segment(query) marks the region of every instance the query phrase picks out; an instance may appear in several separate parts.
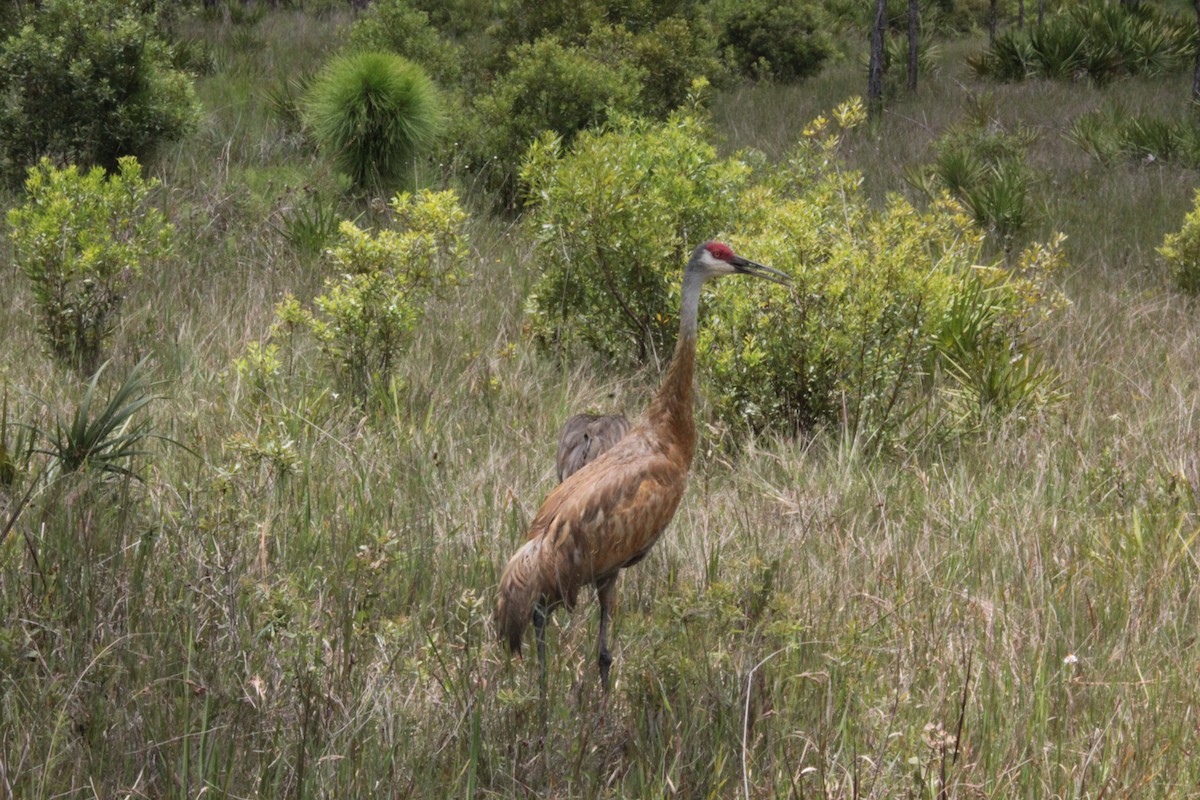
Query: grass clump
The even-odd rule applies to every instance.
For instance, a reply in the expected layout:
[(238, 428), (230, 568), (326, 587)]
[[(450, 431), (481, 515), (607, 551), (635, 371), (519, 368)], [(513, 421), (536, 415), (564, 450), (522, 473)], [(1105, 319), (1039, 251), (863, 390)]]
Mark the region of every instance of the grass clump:
[(83, 396), (68, 419), (56, 415), (52, 431), (48, 435), (46, 447), (34, 450), (51, 458), (50, 475), (73, 473), (86, 469), (99, 474), (136, 477), (130, 466), (132, 459), (146, 453), (142, 446), (149, 435), (149, 422), (145, 414), (138, 414), (155, 398), (149, 394), (150, 385), (145, 359), (134, 367), (102, 406), (96, 407), (100, 380), (107, 364), (100, 367), (91, 378)]
[(133, 156), (120, 159), (118, 173), (108, 176), (100, 166), (82, 173), (75, 165), (59, 170), (46, 159), (28, 171), (24, 204), (7, 212), (14, 259), (31, 283), (42, 334), (54, 355), (89, 374), (99, 365), (107, 341), (116, 324), (124, 296), (132, 279), (147, 265), (162, 261), (170, 250), (174, 229), (157, 209), (150, 206), (150, 195), (159, 182), (142, 178), (140, 165)]
[(321, 147), (330, 153), (338, 167), (362, 190), (382, 189), (411, 178), (414, 159), (433, 143), (442, 125), (442, 111), (436, 88), (421, 68), (396, 54), (381, 52), (359, 52), (336, 58), (314, 79), (306, 97), (305, 118), (309, 131)]

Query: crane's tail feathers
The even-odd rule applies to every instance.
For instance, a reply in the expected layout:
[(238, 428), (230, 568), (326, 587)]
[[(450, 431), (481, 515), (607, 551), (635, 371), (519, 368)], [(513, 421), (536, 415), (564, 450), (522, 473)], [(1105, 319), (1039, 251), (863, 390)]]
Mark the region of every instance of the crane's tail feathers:
[(540, 594), (538, 557), (541, 541), (535, 539), (527, 542), (513, 555), (504, 569), (500, 580), (499, 595), (494, 617), (498, 637), (505, 642), (512, 653), (519, 655), (521, 651), (523, 634), (531, 620), (535, 606)]

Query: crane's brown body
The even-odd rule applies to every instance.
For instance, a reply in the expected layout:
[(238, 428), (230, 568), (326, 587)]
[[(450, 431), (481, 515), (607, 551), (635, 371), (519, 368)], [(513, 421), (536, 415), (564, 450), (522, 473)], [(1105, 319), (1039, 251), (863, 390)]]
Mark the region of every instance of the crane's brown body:
[(601, 595), (602, 611), (619, 570), (639, 562), (660, 537), (682, 498), (696, 443), (692, 407), (695, 343), (681, 339), (666, 378), (645, 417), (613, 447), (552, 490), (532, 522), (526, 542), (509, 561), (502, 575), (496, 617), (500, 632), (514, 652), (520, 652), (523, 633), (538, 605), (548, 610), (560, 604), (573, 609), (582, 586), (596, 585)]
[(603, 415), (579, 414), (570, 418), (564, 425), (560, 433), (556, 458), (556, 465), (559, 481), (563, 481), (610, 449), (627, 434), (631, 426), (627, 418), (621, 414)]
[(735, 255), (727, 245), (708, 241), (695, 249), (685, 270), (680, 305), (680, 334), (673, 358), (657, 394), (640, 422), (613, 446), (560, 483), (546, 499), (531, 524), (527, 541), (510, 559), (502, 573), (495, 619), (500, 638), (519, 654), (525, 629), (532, 620), (536, 628), (544, 691), (546, 671), (544, 629), (548, 613), (559, 605), (574, 608), (580, 589), (590, 584), (596, 586), (600, 609), (598, 642), (601, 682), (606, 691), (611, 657), (606, 643), (619, 571), (638, 563), (658, 541), (680, 504), (695, 449), (695, 429), (692, 407), (699, 297), (703, 283), (711, 278), (736, 274), (749, 274), (781, 284), (788, 276)]

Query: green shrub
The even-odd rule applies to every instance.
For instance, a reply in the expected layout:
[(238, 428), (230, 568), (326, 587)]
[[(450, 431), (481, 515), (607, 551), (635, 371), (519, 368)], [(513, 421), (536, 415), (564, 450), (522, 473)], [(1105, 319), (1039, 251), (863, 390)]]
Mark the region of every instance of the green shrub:
[(607, 16), (607, 0), (511, 0), (500, 31), (501, 41), (509, 48), (551, 37), (570, 44), (578, 44), (593, 27), (605, 23)]
[(638, 33), (632, 33), (623, 26), (601, 25), (591, 29), (586, 40), (585, 50), (594, 57), (614, 67), (629, 65), (640, 71), (641, 86), (639, 107), (643, 113), (664, 120), (668, 114), (685, 103), (694, 81), (703, 77), (711, 82), (724, 83), (729, 71), (719, 60), (716, 40), (701, 23), (678, 17), (669, 17)]
[(352, 24), (349, 34), (350, 47), (358, 50), (395, 53), (421, 66), (435, 79), (444, 84), (453, 83), (462, 74), (462, 50), (431, 27), (429, 14), (419, 8), (410, 0), (378, 0)]
[(625, 119), (607, 132), (589, 131), (580, 135), (569, 153), (559, 139), (546, 135), (531, 148), (521, 173), (531, 201), (528, 223), (538, 242), (539, 277), (528, 303), (533, 332), (542, 343), (560, 346), (579, 342), (615, 360), (646, 362), (652, 355), (669, 356), (677, 332), (678, 284), (681, 266), (694, 243), (733, 227), (736, 195), (746, 186), (749, 168), (737, 159), (719, 159), (702, 123), (693, 116), (678, 113), (664, 123)]
[(171, 67), (171, 57), (166, 45), (154, 35), (153, 22), (139, 14), (131, 4), (110, 0), (46, 0), (15, 35), (6, 40), (0, 53), (0, 93), (6, 100), (0, 107), (0, 143), (4, 151), (4, 170), (10, 179), (19, 181), (27, 168), (46, 155), (57, 161), (115, 169), (120, 156), (131, 155), (144, 159), (160, 144), (181, 137), (192, 125), (199, 111), (188, 77)]
[(379, 189), (398, 183), (410, 174), (413, 159), (437, 137), (442, 121), (442, 110), (435, 87), (420, 67), (393, 53), (359, 52), (334, 60), (323, 69), (311, 86), (305, 103), (305, 118), (309, 129), (321, 147), (331, 152), (337, 164), (360, 189)]
[[(938, 199), (925, 212), (894, 196), (883, 209), (874, 209), (857, 174), (840, 171), (830, 153), (835, 138), (816, 125), (812, 136), (800, 145), (779, 185), (762, 186), (742, 198), (741, 233), (734, 238), (736, 248), (790, 272), (796, 284), (790, 293), (763, 286), (716, 294), (699, 340), (716, 412), (734, 428), (804, 427), (837, 422), (869, 440), (884, 440), (933, 399), (948, 405), (954, 413), (930, 415), (960, 429), (1053, 400), (1053, 379), (1034, 349), (1028, 328), (1047, 304), (1045, 276), (1061, 265), (1057, 248), (1034, 248), (1011, 267), (981, 266), (981, 231), (947, 198)], [(974, 317), (975, 326), (960, 324)]]
[(733, 50), (733, 59), (744, 74), (759, 79), (772, 79), (785, 82), (796, 81), (817, 73), (833, 49), (826, 37), (829, 26), (821, 5), (807, 0), (788, 0), (782, 3), (769, 0), (752, 0), (737, 5), (721, 27), (720, 44)]
[(712, 236), (729, 236), (738, 250), (793, 274), (794, 290), (752, 281), (711, 295), (700, 332), (699, 354), (714, 410), (731, 428), (741, 430), (816, 426), (840, 422), (867, 436), (887, 436), (933, 397), (951, 403), (953, 414), (930, 414), (966, 427), (1052, 399), (1053, 380), (1035, 351), (1028, 329), (1046, 303), (1044, 277), (1059, 265), (1057, 248), (1037, 248), (1015, 260), (1015, 267), (981, 266), (983, 233), (960, 206), (941, 194), (925, 212), (896, 197), (878, 210), (861, 188), (861, 176), (841, 167), (836, 151), (845, 131), (866, 118), (858, 101), (810, 124), (805, 139), (783, 167), (755, 169), (753, 157), (719, 159), (696, 118), (677, 114), (666, 123), (626, 122), (606, 132), (585, 132), (568, 153), (549, 138), (532, 148), (522, 174), (535, 201), (528, 221), (541, 246), (537, 250), (541, 276), (528, 303), (531, 331), (545, 343), (581, 343), (613, 359), (630, 361), (668, 352), (676, 330), (679, 274), (690, 244)]
[(546, 38), (529, 45), (521, 45), (512, 52), (512, 69), (496, 81), (490, 93), (481, 97), (475, 105), (474, 122), (478, 125), (467, 144), (467, 167), (484, 172), (488, 186), (499, 194), (503, 203), (511, 205), (516, 197), (516, 175), (522, 157), (532, 141), (543, 131), (552, 131), (567, 144), (583, 129), (603, 122), (622, 112), (634, 112), (640, 109), (642, 70), (627, 61), (609, 62), (581, 47), (565, 46), (556, 39)]
[(326, 280), (324, 292), (313, 301), (314, 310), (304, 308), (290, 294), (277, 308), (277, 331), (281, 328), (304, 328), (314, 336), (343, 388), (361, 402), (367, 400), (373, 390), (386, 390), (399, 354), (422, 316), (427, 298), (459, 282), (468, 247), (465, 232), (466, 215), (453, 192), (421, 192), (415, 195), (398, 194), (390, 204), (397, 227), (372, 233), (342, 220), (337, 241), (328, 252), (336, 277)]
[(1200, 295), (1200, 191), (1196, 192), (1194, 203), (1194, 209), (1186, 216), (1179, 232), (1167, 234), (1158, 251), (1165, 261), (1177, 287), (1190, 295)]
[(15, 262), (30, 279), (44, 337), (54, 354), (88, 373), (97, 368), (106, 341), (113, 330), (128, 282), (146, 265), (166, 257), (174, 231), (158, 210), (149, 206), (149, 196), (158, 181), (142, 179), (140, 166), (134, 157), (123, 157), (118, 164), (118, 172), (108, 177), (100, 166), (82, 174), (74, 165), (59, 171), (46, 159), (29, 170), (24, 204), (7, 212)]

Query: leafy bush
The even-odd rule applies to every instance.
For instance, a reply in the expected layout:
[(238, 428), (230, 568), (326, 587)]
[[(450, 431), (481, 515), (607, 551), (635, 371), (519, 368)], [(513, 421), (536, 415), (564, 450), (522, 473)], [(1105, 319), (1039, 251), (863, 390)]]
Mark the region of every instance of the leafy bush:
[(462, 50), (442, 36), (431, 26), (429, 14), (417, 8), (411, 0), (379, 0), (354, 22), (349, 31), (349, 45), (358, 50), (396, 53), (423, 67), (434, 78), (445, 85), (457, 80), (462, 70)]
[(715, 412), (734, 429), (806, 427), (841, 421), (868, 436), (886, 436), (932, 397), (952, 400), (952, 423), (965, 426), (1053, 399), (1051, 374), (1037, 356), (1028, 332), (1040, 309), (1048, 307), (1044, 278), (1060, 264), (1056, 247), (1034, 248), (1008, 267), (981, 266), (983, 233), (959, 205), (942, 195), (924, 212), (895, 197), (880, 211), (865, 197), (860, 176), (841, 167), (836, 151), (844, 133), (866, 117), (862, 105), (854, 101), (809, 125), (806, 137), (783, 168), (755, 170), (753, 158), (718, 159), (696, 118), (678, 114), (665, 123), (627, 122), (607, 132), (584, 132), (568, 154), (549, 138), (532, 148), (522, 174), (536, 200), (529, 221), (542, 246), (537, 249), (542, 274), (528, 303), (532, 330), (543, 342), (580, 342), (611, 358), (632, 360), (667, 351), (675, 332), (679, 273), (690, 244), (712, 236), (729, 235), (737, 249), (794, 275), (794, 290), (751, 281), (713, 293), (700, 331), (699, 352)]
[(833, 49), (825, 35), (830, 27), (820, 4), (804, 0), (788, 0), (782, 3), (769, 0), (752, 0), (737, 5), (721, 27), (720, 45), (733, 49), (733, 59), (744, 74), (759, 79), (772, 79), (785, 82), (796, 81), (817, 73)]
[(181, 137), (193, 123), (199, 110), (188, 77), (171, 67), (171, 57), (166, 45), (154, 34), (152, 21), (138, 14), (133, 5), (115, 0), (46, 0), (29, 19), (29, 23), (6, 41), (0, 54), (0, 93), (6, 100), (0, 107), (0, 143), (4, 151), (4, 172), (15, 181), (42, 156), (86, 166), (99, 165), (113, 171), (121, 156), (132, 155), (145, 159), (160, 144)]
[(452, 192), (421, 192), (415, 195), (398, 194), (391, 206), (398, 228), (370, 233), (345, 220), (341, 223), (338, 241), (328, 252), (337, 277), (326, 280), (324, 293), (314, 300), (315, 310), (306, 309), (290, 294), (277, 308), (277, 328), (301, 328), (313, 333), (343, 387), (363, 402), (373, 389), (387, 387), (397, 357), (423, 312), (426, 299), (461, 280), (467, 245), (465, 231), (466, 215)]
[(718, 59), (716, 40), (700, 23), (679, 17), (669, 17), (638, 33), (632, 33), (622, 25), (600, 25), (590, 31), (586, 40), (586, 51), (594, 57), (612, 66), (631, 65), (640, 71), (641, 87), (639, 105), (642, 113), (664, 120), (668, 114), (685, 103), (694, 81), (701, 78), (722, 83), (729, 72)]
[(617, 113), (639, 111), (643, 73), (637, 66), (625, 61), (610, 63), (584, 48), (564, 45), (553, 37), (513, 49), (511, 70), (497, 80), (490, 94), (482, 96), (476, 104), (474, 118), (478, 127), (469, 138), (468, 167), (485, 172), (489, 187), (497, 191), (505, 203), (510, 204), (516, 199), (515, 177), (522, 157), (532, 141), (543, 131), (552, 131), (567, 144), (582, 130), (610, 119)]
[(397, 183), (409, 173), (413, 158), (434, 141), (443, 120), (436, 88), (420, 67), (393, 53), (359, 52), (336, 59), (326, 66), (314, 81), (308, 93), (305, 114), (307, 125), (320, 145), (331, 152), (338, 165), (360, 189), (377, 189)]
[(542, 343), (564, 346), (577, 341), (613, 359), (645, 362), (653, 355), (669, 355), (677, 332), (677, 286), (681, 264), (693, 244), (733, 226), (736, 195), (746, 186), (749, 170), (740, 160), (719, 160), (700, 120), (681, 112), (664, 123), (625, 119), (608, 132), (584, 131), (568, 153), (560, 139), (545, 135), (530, 150), (521, 174), (531, 200), (529, 227), (538, 242), (540, 275), (528, 303), (534, 333)]
[(1177, 233), (1168, 233), (1158, 251), (1164, 259), (1177, 286), (1183, 291), (1192, 295), (1200, 294), (1200, 191), (1196, 192), (1193, 211), (1186, 215), (1182, 227)]
[(45, 339), (55, 355), (90, 373), (98, 365), (106, 340), (113, 330), (128, 282), (147, 264), (163, 259), (170, 247), (173, 230), (158, 210), (149, 206), (149, 196), (158, 181), (142, 179), (140, 166), (134, 157), (123, 157), (118, 164), (118, 173), (108, 176), (100, 166), (82, 174), (75, 165), (59, 171), (46, 159), (29, 170), (24, 204), (7, 212), (15, 261), (31, 281)]
[(998, 36), (990, 48), (969, 61), (978, 74), (1002, 81), (1017, 81), (1035, 77), (1070, 79), (1086, 76), (1098, 82), (1105, 82), (1117, 76), (1139, 74), (1156, 75), (1186, 67), (1195, 53), (1196, 29), (1156, 10), (1148, 4), (1128, 4), (1091, 0), (1085, 3), (1065, 4), (1060, 12), (1047, 18), (1044, 25), (1009, 31)]
[[(1010, 269), (996, 265), (980, 268), (982, 235), (971, 219), (944, 196), (923, 212), (894, 196), (882, 210), (873, 209), (857, 174), (840, 171), (832, 154), (840, 134), (828, 132), (828, 123), (820, 119), (793, 155), (780, 183), (760, 187), (742, 198), (743, 212), (735, 247), (792, 273), (796, 286), (789, 294), (767, 286), (717, 293), (699, 341), (717, 412), (733, 427), (810, 426), (837, 421), (871, 440), (885, 438), (932, 398), (951, 400), (948, 421), (956, 429), (1053, 400), (1053, 378), (1033, 349), (1028, 330), (1040, 310), (1054, 305), (1044, 288), (1046, 275), (1061, 266), (1057, 247), (1033, 248)], [(841, 112), (839, 126), (857, 123), (857, 115)]]

